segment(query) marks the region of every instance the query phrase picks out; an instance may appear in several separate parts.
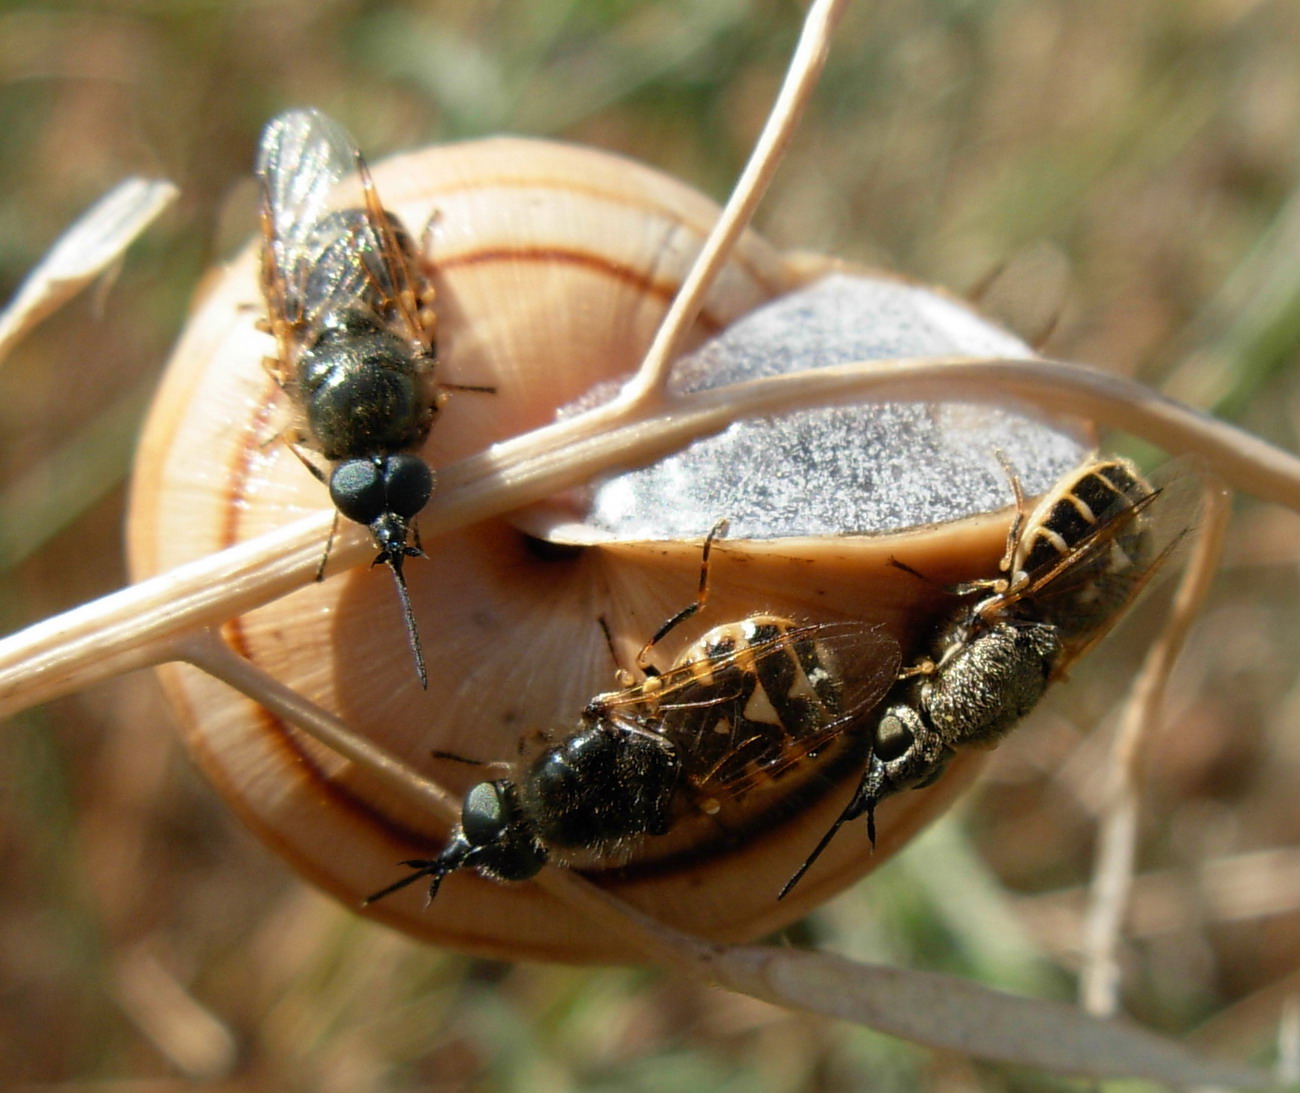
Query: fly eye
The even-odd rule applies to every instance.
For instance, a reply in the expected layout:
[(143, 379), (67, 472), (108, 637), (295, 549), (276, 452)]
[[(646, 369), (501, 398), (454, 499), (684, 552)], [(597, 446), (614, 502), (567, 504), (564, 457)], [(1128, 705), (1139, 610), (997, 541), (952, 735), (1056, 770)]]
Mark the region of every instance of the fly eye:
[(330, 499), (346, 518), (369, 526), (388, 512), (406, 520), (412, 518), (426, 505), (433, 491), (433, 474), (425, 462), (415, 455), (400, 453), (382, 458), (349, 460), (339, 464), (332, 473), (330, 480)]
[(467, 793), (462, 810), (461, 835), (471, 848), (465, 863), (487, 874), (504, 881), (521, 881), (535, 876), (546, 862), (547, 855), (534, 836), (532, 827), (520, 813), (515, 801), (513, 788), (506, 782), (479, 783)]
[(335, 467), (330, 478), (329, 488), (332, 501), (342, 515), (351, 520), (368, 526), (389, 509), (387, 476), (384, 467), (378, 462), (367, 459), (354, 459), (342, 463)]
[(411, 454), (400, 453), (387, 458), (383, 471), (385, 504), (387, 510), (407, 520), (416, 516), (428, 502), (432, 494), (434, 483), (433, 473), (423, 459)]
[(507, 789), (502, 783), (484, 782), (476, 785), (467, 793), (462, 808), (462, 832), (467, 842), (474, 847), (481, 847), (500, 840), (515, 818), (515, 810)]
[(896, 759), (904, 755), (914, 742), (916, 736), (906, 722), (906, 715), (912, 713), (904, 707), (895, 707), (883, 716), (878, 725), (873, 746), (874, 755), (883, 761)]

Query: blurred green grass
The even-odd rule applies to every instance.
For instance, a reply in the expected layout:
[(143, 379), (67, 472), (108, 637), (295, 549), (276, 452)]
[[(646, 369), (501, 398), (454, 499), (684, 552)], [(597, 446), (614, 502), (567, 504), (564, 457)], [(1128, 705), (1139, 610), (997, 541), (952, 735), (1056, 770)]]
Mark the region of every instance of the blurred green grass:
[[(368, 154), (504, 130), (580, 140), (637, 156), (723, 198), (763, 120), (797, 31), (800, 6), (771, 0), (568, 3), (105, 3), (0, 4), (0, 295), (7, 297), (61, 228), (127, 173), (163, 174), (182, 186), (182, 202), (134, 250), (106, 293), (77, 301), (38, 331), (0, 368), (0, 536), (10, 560), (0, 578), (0, 623), (9, 630), (121, 586), (120, 522), (135, 412), (156, 378), (204, 268), (253, 225), (249, 164), (264, 119), (288, 105), (315, 104), (346, 122)], [(0, 1086), (179, 1085), (194, 1080), (240, 1089), (745, 1089), (1076, 1088), (1071, 1084), (935, 1056), (858, 1029), (802, 1018), (645, 971), (504, 967), (426, 949), (354, 918), (294, 880), (228, 818), (178, 754), (152, 679), (126, 678), (21, 718), (0, 747)], [(1295, 450), (1300, 316), (1297, 245), (1300, 8), (1284, 2), (894, 2), (851, 9), (801, 132), (758, 221), (776, 243), (872, 262), (964, 291), (1005, 265), (986, 298), (996, 314), (1028, 333), (1061, 311), (1046, 351), (1145, 378)], [(802, 926), (797, 940), (876, 960), (971, 975), (1015, 989), (1069, 997), (1070, 943), (1051, 918), (1086, 878), (1103, 753), (1078, 734), (1116, 702), (1154, 622), (1138, 619), (1075, 674), (1079, 680), (1004, 748), (972, 801), (898, 860)], [(1189, 654), (1174, 731), (1157, 758), (1142, 866), (1178, 870), (1208, 854), (1296, 844), (1296, 521), (1244, 505), (1215, 602)], [(1201, 905), (1202, 916), (1142, 934), (1126, 951), (1129, 1010), (1148, 1023), (1184, 1035), (1207, 1021), (1203, 1038), (1243, 1056), (1268, 1052), (1281, 994), (1300, 968), (1300, 910), (1233, 918)], [(174, 1031), (158, 1026), (159, 970), (197, 1004)], [(1035, 274), (1045, 252), (1059, 279)]]

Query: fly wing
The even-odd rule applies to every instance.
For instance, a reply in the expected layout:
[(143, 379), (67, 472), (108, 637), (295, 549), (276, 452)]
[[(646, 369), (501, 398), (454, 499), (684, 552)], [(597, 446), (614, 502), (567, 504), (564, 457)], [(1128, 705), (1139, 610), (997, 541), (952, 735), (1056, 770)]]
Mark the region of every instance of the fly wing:
[(354, 142), (342, 125), (316, 109), (300, 109), (286, 112), (273, 119), (264, 129), (254, 168), (264, 187), (264, 198), (269, 209), (277, 240), (286, 254), (302, 249), (331, 205), (331, 196), (341, 179), (356, 170), (358, 154)]
[[(700, 796), (732, 798), (817, 754), (842, 733), (855, 728), (895, 682), (901, 664), (898, 642), (881, 628), (857, 621), (794, 626), (711, 663), (706, 678), (696, 670), (693, 681), (674, 682), (659, 702), (658, 715), (664, 732), (681, 754), (684, 770)], [(690, 670), (688, 665), (670, 674)]]
[(292, 356), (294, 338), (325, 314), (342, 309), (367, 310), (418, 346), (430, 347), (432, 341), (419, 313), (412, 269), (414, 247), (401, 225), (381, 205), (364, 161), (346, 128), (316, 109), (299, 109), (278, 116), (266, 126), (254, 167), (263, 184), (264, 282), (273, 323), (280, 318), (290, 335), (282, 338), (282, 356)]
[[(366, 285), (364, 271), (357, 259), (357, 230), (367, 231), (359, 184), (340, 187), (341, 180), (355, 177), (361, 160), (349, 133), (341, 125), (316, 109), (299, 109), (280, 114), (265, 127), (254, 168), (262, 183), (263, 283), (273, 328), (280, 343), (282, 360), (290, 365), (301, 338), (317, 317), (356, 298)], [(357, 208), (351, 215), (336, 211), (350, 203)]]
[(1159, 579), (1176, 571), (1195, 535), (1204, 501), (1205, 480), (1198, 461), (1189, 457), (1165, 463), (1147, 478), (1153, 492), (1135, 502), (1119, 503), (1099, 517), (1096, 528), (1058, 560), (1031, 574), (1027, 585), (1009, 598), (1008, 607), (1020, 602), (1056, 625), (1068, 652), (1059, 664), (1057, 674), (1095, 645)]

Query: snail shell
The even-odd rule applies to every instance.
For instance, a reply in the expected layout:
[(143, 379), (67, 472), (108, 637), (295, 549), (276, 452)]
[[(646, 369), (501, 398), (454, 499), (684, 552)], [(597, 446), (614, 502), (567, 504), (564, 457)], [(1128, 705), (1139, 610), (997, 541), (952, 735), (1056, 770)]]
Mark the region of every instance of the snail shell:
[[(512, 759), (524, 734), (572, 725), (589, 698), (614, 686), (614, 666), (599, 620), (607, 621), (621, 664), (695, 592), (700, 540), (613, 541), (582, 549), (544, 550), (516, 527), (498, 519), (441, 537), (406, 571), (429, 666), (429, 692), (420, 691), (406, 653), (402, 622), (384, 576), (359, 567), (230, 622), (222, 633), (233, 648), (417, 770), (460, 793), (483, 776), (476, 768), (433, 758), (434, 750), (483, 761)], [(416, 233), (425, 223), (437, 297), (441, 381), (497, 387), (495, 396), (456, 395), (422, 451), (435, 468), (552, 420), (558, 407), (634, 369), (718, 210), (712, 202), (669, 178), (619, 157), (571, 146), (495, 138), (417, 152), (382, 163), (373, 171), (381, 200)], [(261, 309), (252, 247), (211, 285), (175, 352), (140, 445), (132, 493), (129, 544), (134, 578), (142, 579), (329, 507), (329, 497), (275, 436), (281, 396), (260, 362), (271, 346), (255, 325)], [(446, 829), (319, 744), (193, 667), (171, 664), (160, 671), (195, 759), (243, 819), (305, 876), (353, 906), (396, 878), (400, 859), (426, 856), (445, 842)], [(643, 861), (591, 877), (660, 920), (718, 940), (748, 940), (788, 923), (883, 860), (952, 799), (973, 767), (965, 756), (940, 783), (882, 806), (880, 844), (872, 857), (863, 836), (841, 838), (789, 901), (774, 895), (840, 809), (857, 775), (851, 770), (799, 815), (766, 815), (759, 792), (750, 807), (754, 826), (733, 840), (704, 839), (708, 817), (675, 827)], [(890, 536), (718, 542), (708, 607), (660, 649), (664, 664), (711, 626), (762, 612), (808, 621), (859, 619), (885, 626), (909, 657), (950, 605), (940, 584), (992, 573), (1003, 548), (1009, 517), (1006, 511)], [(401, 892), (366, 912), (421, 937), (491, 956), (603, 963), (638, 959), (620, 939), (600, 934), (535, 884), (504, 885), (458, 873), (428, 910), (419, 891)], [(807, 281), (808, 259), (789, 260), (749, 233), (715, 284), (690, 340), (696, 344)], [(886, 563), (902, 556), (931, 581), (902, 576)]]

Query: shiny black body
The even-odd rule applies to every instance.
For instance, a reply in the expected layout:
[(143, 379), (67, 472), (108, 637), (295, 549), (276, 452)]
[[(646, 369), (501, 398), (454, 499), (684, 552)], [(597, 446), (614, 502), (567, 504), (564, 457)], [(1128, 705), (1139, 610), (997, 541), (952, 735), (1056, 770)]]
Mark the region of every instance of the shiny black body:
[[(422, 555), (413, 522), (433, 494), (434, 473), (416, 453), (425, 441), (443, 396), (435, 378), (433, 294), (419, 254), (401, 223), (382, 208), (363, 162), (347, 131), (317, 110), (294, 110), (271, 120), (263, 135), (255, 168), (263, 188), (262, 284), (268, 311), (267, 327), (277, 340), (277, 354), (267, 365), (297, 411), (297, 420), (286, 436), (312, 474), (327, 484), (338, 513), (370, 528), (380, 552), (375, 561), (386, 563), (395, 575), (421, 682), (427, 683), (402, 569), (405, 557)], [(328, 475), (300, 451), (305, 447), (330, 464)], [(340, 192), (350, 177), (355, 193)]]
[(905, 672), (888, 697), (873, 732), (871, 757), (854, 798), (781, 893), (787, 894), (843, 824), (865, 814), (870, 841), (875, 844), (875, 804), (897, 791), (932, 784), (954, 751), (965, 746), (993, 746), (1036, 706), (1049, 684), (1112, 626), (1188, 529), (1170, 504), (1173, 494), (1152, 488), (1127, 460), (1097, 460), (1059, 482), (1016, 529), (1008, 550), (1008, 576), (966, 586), (962, 595), (982, 597), (957, 609), (939, 628), (922, 663)]
[(877, 628), (857, 623), (798, 624), (775, 616), (758, 616), (711, 630), (668, 669), (626, 689), (597, 696), (587, 705), (573, 731), (557, 739), (528, 742), (510, 777), (477, 784), (465, 797), (461, 822), (438, 857), (404, 862), (415, 871), (369, 898), (373, 901), (426, 876), (431, 899), (448, 873), (467, 868), (503, 882), (527, 879), (549, 861), (566, 866), (576, 860), (615, 865), (632, 857), (641, 839), (667, 833), (681, 814), (715, 814), (723, 802), (779, 778), (820, 751), (879, 700), (897, 674), (898, 645)]
[[(403, 227), (387, 214), (389, 254), (375, 253), (377, 241), (364, 209), (351, 209), (328, 213), (310, 240), (312, 261), (301, 259), (301, 300), (290, 304), (290, 311), (303, 314), (304, 333), (301, 354), (285, 389), (304, 409), (308, 434), (320, 454), (330, 461), (348, 460), (362, 453), (390, 453), (418, 447), (426, 438), (435, 415), (437, 388), (431, 383), (434, 353), (431, 333), (412, 336), (395, 304), (399, 294), (410, 289), (419, 270), (419, 259)], [(410, 284), (395, 284), (387, 264), (409, 271)]]

